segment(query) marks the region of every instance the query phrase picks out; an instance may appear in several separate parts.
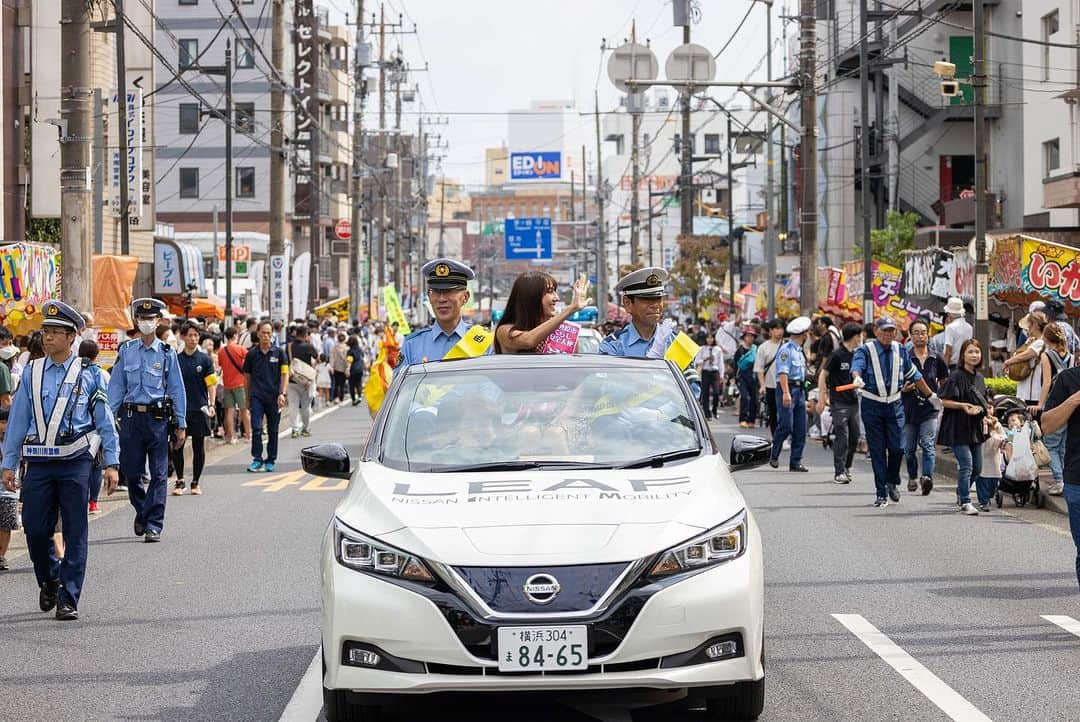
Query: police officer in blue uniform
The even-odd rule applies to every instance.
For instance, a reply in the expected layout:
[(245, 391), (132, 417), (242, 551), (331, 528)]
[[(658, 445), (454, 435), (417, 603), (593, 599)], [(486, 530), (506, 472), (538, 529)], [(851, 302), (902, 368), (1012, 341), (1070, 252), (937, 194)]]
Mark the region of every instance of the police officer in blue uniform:
[(463, 337), (470, 326), (462, 318), (462, 309), (471, 296), (466, 283), (475, 278), (475, 272), (465, 264), (452, 259), (439, 258), (427, 262), (421, 269), (421, 275), (427, 280), (428, 298), (435, 315), (435, 323), (428, 327), (415, 331), (404, 339), (398, 366), (441, 360)]
[(778, 348), (775, 362), (777, 383), (776, 389), (777, 427), (772, 442), (770, 466), (778, 468), (783, 442), (790, 437), (791, 445), (789, 471), (808, 472), (810, 470), (801, 463), (806, 439), (806, 398), (805, 394), (806, 362), (803, 346), (812, 321), (807, 317), (801, 316), (792, 320), (786, 328), (790, 338)]
[(896, 342), (897, 323), (887, 316), (878, 319), (874, 325), (875, 337), (854, 351), (851, 367), (853, 380), (861, 395), (860, 410), (873, 470), (876, 492), (874, 507), (887, 507), (890, 501), (899, 502), (900, 472), (903, 454), (903, 429), (905, 421), (902, 393), (904, 386), (910, 383), (934, 405), (937, 398), (910, 357), (906, 348)]
[[(598, 350), (601, 354), (616, 356), (644, 358), (652, 343), (662, 316), (665, 296), (665, 284), (670, 276), (662, 267), (646, 267), (627, 274), (618, 281), (614, 292), (621, 296), (622, 305), (632, 319), (621, 329), (605, 337)], [(700, 377), (692, 364), (683, 372), (695, 396), (700, 396)]]
[[(17, 487), (15, 470), (23, 459), (27, 465), (22, 481), (23, 519), (29, 553), (39, 587), (39, 608), (47, 612), (55, 607), (58, 620), (78, 620), (78, 606), (85, 573), (88, 543), (87, 509), (91, 468), (99, 447), (104, 455), (103, 481), (107, 495), (114, 493), (118, 480), (119, 446), (114, 417), (109, 406), (101, 370), (72, 353), (72, 343), (84, 327), (84, 319), (73, 307), (51, 299), (43, 304), (43, 343), (47, 356), (28, 363), (14, 397), (3, 447), (2, 477), (5, 488), (13, 492)], [(66, 550), (62, 561), (57, 560), (53, 540), (58, 513), (62, 522)]]
[[(140, 298), (131, 305), (140, 336), (121, 345), (112, 371), (108, 393), (110, 405), (120, 424), (121, 474), (129, 490), (129, 499), (135, 510), (134, 533), (146, 542), (158, 542), (163, 531), (167, 489), (170, 423), (175, 423), (177, 444), (183, 443), (186, 435), (187, 398), (176, 352), (156, 337), (156, 329), (166, 307), (163, 302), (152, 298)], [(149, 483), (144, 489), (142, 475), (149, 463)]]

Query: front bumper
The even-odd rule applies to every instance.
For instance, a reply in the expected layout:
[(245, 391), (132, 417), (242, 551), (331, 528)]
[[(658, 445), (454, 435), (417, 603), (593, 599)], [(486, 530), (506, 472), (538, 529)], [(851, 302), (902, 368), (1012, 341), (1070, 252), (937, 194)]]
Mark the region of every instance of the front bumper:
[[(426, 693), (444, 691), (484, 691), (606, 689), (632, 687), (673, 688), (720, 685), (763, 678), (763, 580), (760, 535), (751, 518), (747, 552), (739, 558), (665, 586), (647, 598), (617, 648), (600, 656), (590, 656), (588, 671), (547, 674), (499, 674), (497, 662), (489, 656), (478, 656), (465, 646), (435, 602), (425, 596), (382, 579), (340, 566), (331, 552), (332, 546), (324, 546), (322, 646), (326, 668), (324, 687), (368, 693)], [(346, 642), (360, 642), (411, 663), (409, 672), (364, 668), (342, 664), (342, 651)], [(714, 637), (734, 634), (741, 636), (741, 655), (726, 660), (669, 666)], [(528, 624), (561, 624), (540, 618)]]

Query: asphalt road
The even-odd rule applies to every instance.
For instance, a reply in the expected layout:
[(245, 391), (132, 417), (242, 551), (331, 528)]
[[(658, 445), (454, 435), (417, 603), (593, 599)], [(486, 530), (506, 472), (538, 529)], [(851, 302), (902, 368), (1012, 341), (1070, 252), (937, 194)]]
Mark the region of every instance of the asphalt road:
[[(765, 467), (737, 475), (763, 532), (766, 557), (767, 700), (764, 720), (1080, 720), (1080, 599), (1072, 569), (1072, 545), (1065, 518), (1047, 511), (1011, 509), (971, 518), (957, 514), (949, 492), (903, 497), (900, 504), (874, 510), (869, 463), (859, 459), (853, 485), (833, 485), (829, 453), (812, 444), (805, 459), (813, 472), (800, 475)], [(314, 438), (282, 441), (278, 470), (271, 474), (246, 474), (247, 452), (238, 446), (212, 462), (204, 477), (205, 496), (169, 498), (164, 541), (146, 546), (131, 533), (132, 512), (125, 502), (109, 502), (107, 515), (92, 519), (90, 561), (79, 622), (63, 624), (37, 611), (34, 578), (25, 555), (12, 558), (13, 569), (0, 577), (0, 719), (279, 720), (290, 701), (293, 719), (317, 719), (318, 674), (305, 676), (318, 649), (318, 543), (340, 493), (336, 481), (315, 480), (298, 470), (299, 447), (328, 440), (344, 441), (355, 454), (367, 434), (367, 413), (344, 407), (313, 423)], [(528, 720), (701, 720), (702, 714), (669, 706), (640, 708), (663, 698), (620, 695), (616, 699), (515, 696), (492, 700), (475, 696), (431, 700), (401, 712), (395, 719), (491, 721)], [(738, 428), (727, 413), (713, 428), (724, 447)]]

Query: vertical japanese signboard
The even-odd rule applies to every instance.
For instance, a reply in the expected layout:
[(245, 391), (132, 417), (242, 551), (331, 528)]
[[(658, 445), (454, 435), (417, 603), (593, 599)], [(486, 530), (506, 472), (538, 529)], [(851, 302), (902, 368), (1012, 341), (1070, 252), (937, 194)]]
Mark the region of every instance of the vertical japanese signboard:
[(270, 319), (285, 321), (287, 317), (289, 299), (288, 290), (289, 266), (287, 256), (283, 255), (272, 255), (269, 260), (270, 271), (269, 296)]
[(313, 7), (313, 0), (294, 0), (294, 86), (295, 130), (293, 142), (295, 149), (294, 181), (295, 217), (309, 217), (313, 208), (313, 135), (316, 129), (312, 115), (317, 107), (313, 99), (315, 91), (317, 54), (316, 47), (316, 19)]
[[(135, 227), (139, 225), (143, 207), (142, 203), (143, 171), (142, 164), (143, 124), (144, 116), (143, 112), (142, 91), (135, 89), (127, 92), (127, 166), (129, 205), (129, 225)], [(121, 170), (121, 160), (118, 142), (114, 142), (115, 147), (111, 152), (110, 178), (111, 182), (111, 206), (114, 216), (122, 216), (120, 192)], [(118, 93), (113, 92), (111, 99), (112, 118), (119, 118)]]

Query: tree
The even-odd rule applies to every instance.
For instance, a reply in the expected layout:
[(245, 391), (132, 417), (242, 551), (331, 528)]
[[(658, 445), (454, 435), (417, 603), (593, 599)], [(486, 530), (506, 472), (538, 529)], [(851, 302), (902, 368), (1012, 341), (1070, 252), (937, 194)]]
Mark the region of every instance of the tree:
[[(871, 230), (871, 255), (872, 259), (900, 268), (904, 266), (904, 257), (901, 251), (913, 249), (918, 214), (910, 212), (889, 211), (886, 216), (885, 228)], [(854, 254), (857, 259), (862, 259), (862, 245), (855, 245)]]
[(676, 297), (690, 297), (690, 308), (683, 309), (696, 314), (702, 309), (719, 301), (727, 291), (723, 284), (727, 268), (728, 250), (720, 247), (720, 238), (713, 236), (681, 236), (678, 240), (679, 255), (670, 269), (672, 287)]

